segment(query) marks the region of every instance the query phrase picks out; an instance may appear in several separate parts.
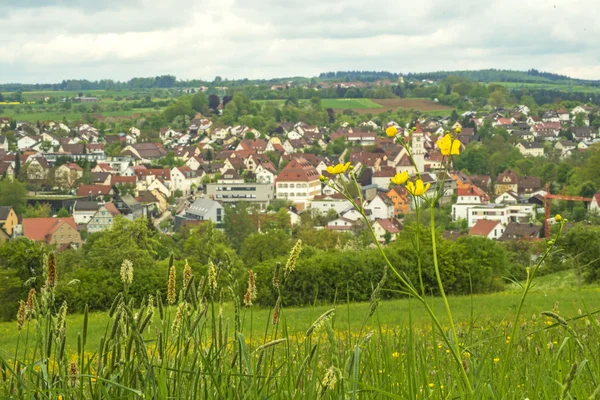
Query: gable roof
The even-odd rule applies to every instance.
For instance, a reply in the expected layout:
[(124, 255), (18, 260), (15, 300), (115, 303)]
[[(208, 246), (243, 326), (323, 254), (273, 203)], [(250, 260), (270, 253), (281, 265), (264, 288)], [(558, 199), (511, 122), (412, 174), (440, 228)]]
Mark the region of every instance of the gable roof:
[(77, 189), (76, 196), (103, 195), (108, 195), (112, 193), (112, 187), (109, 185), (82, 185)]
[(97, 203), (99, 202), (80, 200), (76, 200), (73, 207), (73, 212), (80, 211), (96, 211), (100, 208), (101, 204)]
[(476, 222), (476, 224), (470, 229), (469, 234), (474, 235), (485, 236), (487, 237), (492, 231), (500, 222), (498, 221), (494, 221), (485, 219), (481, 219)]
[(77, 227), (73, 218), (49, 218), (23, 218), (22, 224), (23, 228), (23, 235), (31, 240), (40, 241), (49, 241), (48, 236), (52, 234), (64, 224), (68, 224), (77, 231)]
[(1, 221), (5, 221), (7, 219), (10, 212), (13, 208), (9, 206), (3, 206), (1, 207), (0, 208), (0, 219)]
[(514, 239), (534, 239), (540, 237), (540, 233), (542, 229), (542, 225), (535, 225), (531, 223), (524, 223), (510, 222), (506, 227), (504, 232), (498, 240), (504, 241)]
[(386, 231), (392, 234), (394, 234), (399, 233), (402, 228), (402, 226), (399, 221), (395, 218), (390, 218), (392, 219), (379, 219), (374, 222), (374, 224), (378, 224)]

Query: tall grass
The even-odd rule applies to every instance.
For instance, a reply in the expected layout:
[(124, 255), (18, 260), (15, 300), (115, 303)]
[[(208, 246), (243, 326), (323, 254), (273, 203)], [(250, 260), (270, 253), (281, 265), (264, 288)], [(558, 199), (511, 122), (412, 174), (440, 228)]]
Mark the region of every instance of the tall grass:
[[(596, 314), (581, 296), (583, 307), (576, 315), (561, 316), (559, 304), (530, 316), (522, 313), (537, 272), (556, 242), (551, 240), (537, 265), (530, 270), (512, 320), (501, 321), (477, 318), (477, 303), (473, 298), (470, 318), (456, 320), (444, 292), (444, 285), (438, 270), (434, 235), (432, 235), (435, 272), (441, 295), (442, 310), (438, 310), (419, 284), (415, 285), (387, 260), (383, 277), (373, 291), (369, 307), (363, 315), (353, 315), (350, 305), (333, 307), (314, 319), (304, 332), (291, 331), (287, 326), (283, 301), (286, 285), (294, 279), (295, 263), (302, 250), (301, 241), (295, 245), (286, 264), (277, 266), (272, 283), (279, 296), (270, 312), (270, 318), (257, 330), (252, 303), (256, 295), (255, 274), (249, 270), (247, 282), (234, 282), (228, 287), (221, 286), (231, 269), (227, 262), (216, 265), (210, 261), (207, 276), (194, 276), (186, 262), (181, 283), (177, 281), (176, 266), (171, 257), (169, 275), (165, 280), (168, 296), (150, 293), (138, 303), (127, 292), (135, 277), (134, 262), (124, 260), (121, 269), (123, 289), (112, 303), (107, 324), (98, 346), (88, 345), (89, 314), (85, 311), (81, 326), (67, 326), (68, 304), (56, 304), (54, 289), (58, 281), (54, 254), (49, 254), (45, 263), (45, 284), (39, 294), (32, 292), (20, 305), (16, 323), (20, 333), (14, 354), (9, 357), (0, 355), (0, 398), (121, 398), (194, 399), (217, 398), (252, 399), (393, 398), (397, 399), (448, 398), (545, 398), (549, 399), (594, 398), (600, 394), (600, 375), (598, 346), (600, 335)], [(389, 278), (399, 280), (409, 301), (406, 323), (392, 327), (382, 323), (378, 300)], [(364, 198), (355, 199), (350, 188), (359, 185), (350, 164), (329, 167), (335, 179), (324, 181), (349, 199), (364, 218), (376, 239), (363, 208)], [(417, 173), (414, 181), (401, 174), (394, 178), (395, 183), (406, 184), (417, 210), (428, 202), (431, 210), (443, 192), (440, 186), (429, 192)], [(233, 318), (226, 318), (222, 308), (226, 300), (234, 304)], [(76, 335), (77, 348), (70, 351), (66, 345), (67, 336)], [(428, 314), (427, 324), (413, 322), (423, 310)], [(416, 229), (415, 251), (420, 255), (419, 237), (425, 230)], [(347, 325), (339, 324), (336, 315), (347, 313)], [(359, 329), (351, 329), (350, 319), (362, 321)], [(451, 137), (446, 159), (447, 164), (453, 152)], [(430, 230), (435, 232), (435, 222), (432, 215)]]

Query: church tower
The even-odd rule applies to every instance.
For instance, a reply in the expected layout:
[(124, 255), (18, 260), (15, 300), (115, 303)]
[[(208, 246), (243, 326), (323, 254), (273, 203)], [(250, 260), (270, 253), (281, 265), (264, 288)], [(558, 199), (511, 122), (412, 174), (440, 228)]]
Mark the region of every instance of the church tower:
[(424, 173), (425, 164), (424, 161), (425, 150), (424, 145), (424, 136), (421, 127), (420, 123), (416, 123), (415, 129), (412, 133), (411, 151), (414, 162), (419, 173)]

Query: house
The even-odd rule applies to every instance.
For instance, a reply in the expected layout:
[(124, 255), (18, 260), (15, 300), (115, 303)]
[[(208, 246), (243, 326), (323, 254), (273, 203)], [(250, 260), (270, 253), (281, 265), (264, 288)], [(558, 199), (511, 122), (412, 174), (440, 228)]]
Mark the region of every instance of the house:
[(138, 143), (127, 145), (121, 152), (121, 154), (133, 156), (132, 157), (142, 163), (149, 163), (153, 160), (159, 159), (163, 157), (167, 154), (166, 150), (158, 143)]
[(519, 180), (519, 192), (518, 192), (520, 196), (526, 199), (530, 197), (534, 194), (542, 189), (542, 183), (540, 178), (536, 176), (525, 176)]
[(18, 223), (18, 218), (16, 213), (12, 207), (8, 206), (2, 206), (0, 209), (0, 228), (9, 235), (9, 236), (13, 234), (13, 230)]
[(556, 111), (556, 112), (561, 123), (565, 123), (569, 121), (570, 119), (570, 115), (568, 111), (563, 108), (561, 108)]
[(181, 214), (176, 216), (175, 223), (176, 230), (182, 225), (184, 221), (211, 221), (219, 227), (222, 224), (224, 215), (224, 208), (219, 202), (209, 199), (200, 198), (193, 203)]
[(510, 190), (503, 193), (496, 198), (494, 202), (497, 204), (517, 204), (519, 201), (519, 196), (520, 195)]
[(327, 215), (330, 210), (336, 211), (334, 212), (339, 215), (345, 210), (352, 206), (349, 200), (348, 200), (342, 195), (338, 193), (328, 195), (321, 195), (315, 196), (313, 200), (311, 201), (310, 208), (318, 211), (322, 215)]
[(147, 208), (138, 202), (133, 196), (127, 194), (125, 195), (116, 195), (113, 201), (115, 206), (121, 215), (130, 220), (134, 220), (139, 218), (143, 218), (147, 216)]
[[(7, 137), (3, 135), (0, 135), (0, 149), (5, 150), (3, 151), (8, 152), (9, 150), (9, 145)], [(1, 131), (1, 126), (0, 129)]]
[(91, 217), (88, 221), (87, 225), (87, 229), (88, 233), (95, 233), (109, 228), (112, 226), (114, 218), (120, 214), (120, 213), (117, 209), (113, 203), (106, 203), (99, 206), (99, 208)]
[(476, 224), (478, 220), (485, 219), (497, 221), (501, 222), (505, 225), (511, 222), (516, 222), (527, 223), (535, 219), (537, 205), (533, 204), (496, 204), (492, 203), (487, 205), (475, 206), (470, 209), (469, 208), (467, 221), (468, 223), (468, 227), (472, 227)]
[(149, 191), (140, 192), (138, 197), (135, 199), (143, 205), (147, 207), (149, 212), (153, 213), (153, 216), (156, 217), (166, 211), (169, 205), (167, 196), (156, 189)]
[(27, 176), (28, 180), (32, 181), (39, 180), (43, 180), (47, 178), (50, 167), (47, 161), (44, 157), (30, 157), (27, 166)]
[(106, 198), (110, 198), (114, 193), (112, 187), (109, 185), (80, 185), (76, 191), (76, 195), (82, 197), (88, 197), (88, 200), (96, 199), (97, 200), (102, 200)]
[(590, 201), (589, 209), (590, 213), (593, 213), (600, 214), (600, 192), (599, 192), (595, 194), (594, 195), (591, 202)]
[(502, 241), (515, 240), (533, 240), (541, 238), (542, 225), (536, 225), (532, 223), (525, 224), (514, 222), (510, 222), (506, 227), (504, 233), (498, 240)]
[(23, 150), (29, 148), (30, 148), (36, 144), (36, 143), (40, 142), (39, 137), (25, 136), (23, 136), (18, 139), (17, 140), (17, 147), (19, 150)]
[(524, 143), (519, 143), (515, 146), (520, 152), (523, 156), (536, 157), (540, 157), (544, 156), (544, 148), (542, 143), (538, 142), (532, 142), (530, 143), (526, 142)]
[(274, 198), (274, 185), (268, 183), (264, 184), (260, 183), (249, 183), (242, 181), (241, 183), (235, 182), (230, 183), (225, 180), (219, 179), (217, 183), (210, 183), (205, 186), (207, 197), (223, 203), (249, 202), (257, 206), (264, 211)]
[(491, 239), (497, 240), (501, 237), (505, 230), (505, 225), (498, 221), (484, 219), (480, 219), (469, 231), (469, 235), (482, 236)]
[(100, 208), (101, 204), (95, 201), (76, 200), (73, 205), (73, 210), (72, 215), (74, 220), (77, 225), (83, 225), (87, 224), (98, 210)]
[(560, 155), (561, 158), (564, 158), (570, 156), (571, 152), (575, 150), (577, 147), (576, 143), (570, 140), (560, 140), (562, 141), (557, 141), (554, 147)]
[(78, 165), (74, 163), (68, 163), (60, 166), (55, 170), (55, 177), (56, 183), (59, 187), (68, 188), (72, 188), (83, 175), (83, 169)]
[(394, 203), (389, 199), (385, 193), (379, 193), (364, 206), (365, 210), (370, 210), (374, 219), (391, 219), (394, 215)]
[(112, 175), (110, 178), (110, 185), (119, 192), (127, 192), (131, 193), (136, 196), (137, 192), (137, 176), (120, 176)]
[(70, 245), (79, 246), (82, 242), (81, 238), (74, 220), (71, 216), (70, 218), (24, 218), (22, 222), (22, 231), (24, 236), (31, 240), (35, 241), (44, 242), (48, 244), (56, 244), (59, 248)]
[(343, 217), (341, 217), (327, 223), (326, 229), (330, 230), (341, 231), (352, 231), (352, 230), (355, 225), (355, 220), (351, 220)]
[(372, 224), (373, 230), (377, 239), (381, 243), (386, 243), (386, 236), (388, 236), (390, 242), (396, 240), (397, 236), (401, 230), (402, 226), (399, 220), (395, 218), (391, 218), (387, 219), (378, 219)]
[(499, 195), (507, 191), (511, 190), (514, 192), (518, 192), (519, 176), (513, 171), (509, 169), (502, 173), (498, 174), (495, 185), (495, 194)]
[(259, 183), (273, 183), (277, 175), (276, 170), (273, 164), (266, 165), (262, 164), (257, 166), (255, 173), (256, 181)]
[(456, 203), (452, 205), (452, 219), (455, 221), (459, 219), (467, 219), (469, 210), (475, 206), (484, 205), (489, 202), (489, 196), (481, 189), (474, 185), (469, 185), (462, 188), (458, 188), (457, 193), (457, 198)]
[(319, 174), (313, 165), (304, 158), (298, 158), (290, 161), (282, 170), (278, 175), (276, 181), (276, 198), (292, 201), (299, 210), (303, 210), (309, 207), (312, 199), (321, 193), (321, 183), (319, 179)]
[(394, 206), (394, 212), (395, 217), (401, 214), (407, 215), (409, 211), (409, 197), (405, 187), (398, 185), (393, 185), (386, 194), (387, 196), (392, 202)]

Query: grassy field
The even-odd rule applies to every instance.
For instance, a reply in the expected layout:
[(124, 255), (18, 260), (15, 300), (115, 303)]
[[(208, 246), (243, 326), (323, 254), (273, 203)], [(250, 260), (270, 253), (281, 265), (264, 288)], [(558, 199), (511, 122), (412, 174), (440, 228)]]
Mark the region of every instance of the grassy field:
[(21, 331), (14, 322), (0, 324), (0, 398), (171, 398), (376, 399), (541, 398), (546, 399), (595, 398), (600, 382), (599, 350), (600, 332), (594, 314), (599, 313), (600, 287), (551, 289), (552, 284), (570, 275), (562, 272), (538, 279), (538, 288), (530, 293), (517, 320), (516, 313), (520, 300), (520, 292), (510, 290), (493, 294), (448, 298), (457, 330), (458, 350), (454, 349), (441, 297), (426, 300), (438, 318), (440, 326), (436, 327), (422, 305), (409, 299), (356, 304), (299, 308), (278, 308), (279, 313), (264, 309), (246, 308), (236, 311), (231, 303), (218, 304), (218, 280), (195, 289), (193, 279), (184, 301), (172, 286), (173, 306), (163, 309), (158, 303), (138, 310), (125, 298), (117, 297), (113, 307), (115, 314), (92, 313), (86, 325), (83, 315), (62, 316), (62, 312), (46, 311), (58, 307), (50, 290), (37, 295), (36, 320), (25, 323)]
[(534, 83), (512, 82), (492, 82), (493, 84), (497, 84), (502, 85), (510, 89), (537, 89), (558, 90), (566, 92), (573, 92), (596, 93), (600, 93), (600, 87), (594, 87), (579, 85), (560, 84), (544, 83)]
[[(499, 324), (512, 318), (521, 295), (515, 290), (509, 290), (504, 292), (482, 295), (450, 297), (450, 303), (458, 322), (466, 323), (472, 315), (476, 321)], [(551, 289), (552, 282), (561, 281), (565, 276), (574, 277), (572, 273), (568, 271), (539, 278), (536, 288), (525, 305), (524, 314), (528, 316), (552, 309), (555, 303), (559, 302), (562, 315), (575, 316), (578, 310), (583, 308), (580, 293), (570, 285), (565, 285), (558, 289)], [(419, 304), (405, 300), (391, 300), (381, 302), (375, 322), (389, 328), (399, 327), (407, 323), (409, 307), (413, 307), (414, 314), (413, 319), (419, 325), (428, 325), (431, 321)], [(295, 334), (304, 332), (316, 318), (332, 306), (327, 305), (314, 307), (296, 308), (284, 308), (281, 318), (286, 324), (289, 333)], [(353, 303), (349, 305), (337, 305), (336, 326), (341, 329), (359, 330), (363, 321), (358, 317), (366, 314), (369, 308), (369, 303)], [(0, 326), (0, 352), (5, 356), (14, 352), (19, 334), (15, 329), (16, 322), (2, 322)], [(88, 332), (88, 340), (92, 347), (97, 346), (110, 321), (106, 312), (91, 314)], [(252, 310), (253, 325), (246, 325), (247, 330), (251, 328), (252, 332), (250, 336), (260, 338), (269, 322), (271, 310), (257, 308)], [(586, 302), (591, 306), (600, 304), (600, 287), (584, 287), (581, 292)], [(70, 315), (67, 324), (77, 331), (82, 325), (82, 315)], [(233, 319), (233, 306), (227, 303), (222, 311), (226, 319)], [(441, 311), (443, 307), (440, 297), (431, 299), (434, 308)], [(76, 336), (68, 337), (67, 345), (76, 348)], [(246, 311), (245, 316), (250, 320), (250, 312)]]
[[(13, 118), (18, 120), (35, 122), (38, 121), (46, 121), (48, 120), (59, 121), (65, 118), (70, 121), (80, 120), (84, 118), (82, 113), (69, 111), (65, 112), (58, 111), (50, 112), (43, 111), (37, 112), (34, 111), (21, 113), (16, 113), (14, 109), (6, 108), (0, 116)], [(150, 115), (160, 112), (152, 109), (133, 109), (129, 111), (110, 111), (95, 113), (90, 113), (91, 115), (98, 116), (98, 115), (104, 118), (115, 117), (129, 117), (146, 114)]]
[[(434, 102), (428, 99), (415, 98), (377, 99), (369, 99), (362, 98), (358, 99), (322, 99), (321, 103), (323, 108), (332, 108), (337, 112), (341, 112), (346, 109), (350, 109), (362, 114), (370, 113), (375, 114), (390, 110), (407, 109), (414, 109), (432, 114), (443, 116), (451, 114), (453, 108)], [(286, 100), (254, 100), (262, 104), (271, 104), (279, 106), (283, 106)], [(307, 100), (300, 100), (301, 105), (309, 101)]]

